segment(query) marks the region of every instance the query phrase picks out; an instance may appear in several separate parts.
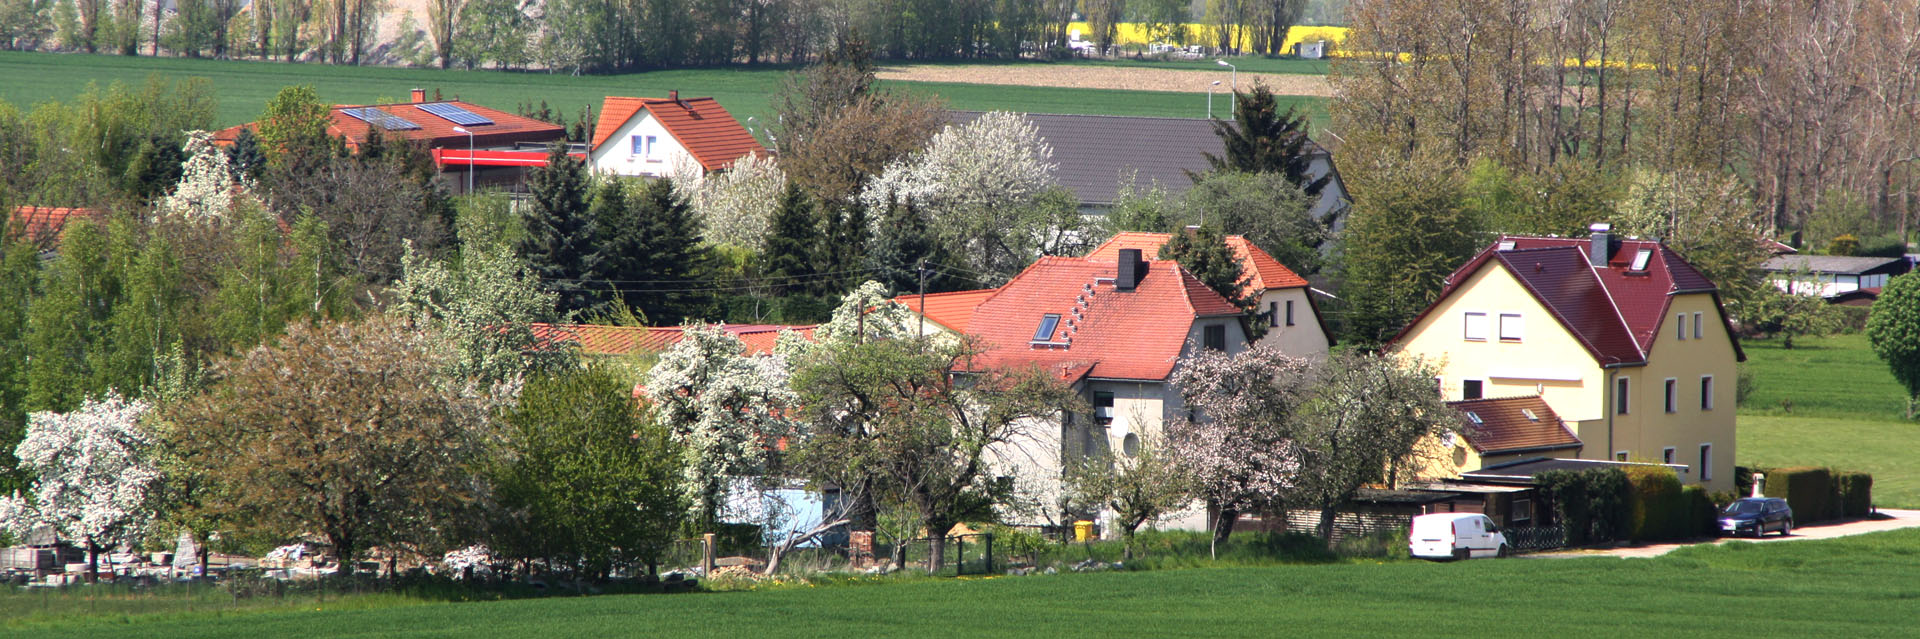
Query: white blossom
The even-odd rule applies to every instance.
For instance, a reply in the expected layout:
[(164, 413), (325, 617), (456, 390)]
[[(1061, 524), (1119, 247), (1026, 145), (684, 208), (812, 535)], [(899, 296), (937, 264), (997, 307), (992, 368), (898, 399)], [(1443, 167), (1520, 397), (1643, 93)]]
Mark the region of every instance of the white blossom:
[(17, 534), (23, 535), (35, 525), (48, 524), (67, 540), (88, 540), (105, 545), (138, 538), (150, 520), (149, 489), (161, 478), (155, 454), (156, 440), (139, 421), (150, 405), (145, 401), (124, 399), (111, 391), (105, 397), (85, 401), (79, 409), (69, 413), (36, 412), (29, 416), (27, 432), (15, 452), (23, 469), (34, 477), (30, 499), (15, 497), (0, 500), (0, 518)]
[[(472, 245), (461, 252), (457, 270), (417, 254), (408, 241), (403, 253), (403, 277), (394, 284), (396, 311), (412, 318), (417, 326), (437, 331), (454, 353), (451, 373), (458, 378), (470, 378), (488, 382), (516, 379), (535, 362), (528, 360), (536, 345), (529, 323), (544, 319), (555, 305), (556, 293), (543, 292), (526, 265), (503, 243), (490, 246)], [(539, 356), (560, 361), (536, 362), (551, 365), (564, 364), (567, 351), (545, 350)]]
[(682, 339), (664, 351), (646, 377), (645, 393), (684, 450), (682, 488), (696, 518), (719, 516), (718, 509), (727, 502), (730, 477), (751, 476), (762, 471), (770, 449), (796, 429), (789, 415), (796, 399), (787, 382), (786, 366), (782, 360), (746, 355), (742, 341), (714, 326), (696, 323), (684, 326)]
[(704, 176), (698, 172), (689, 177), (675, 176), (676, 192), (682, 193), (703, 221), (706, 239), (713, 242), (763, 250), (771, 219), (779, 207), (788, 178), (771, 156), (757, 154), (740, 157), (727, 170)]
[(226, 153), (212, 143), (210, 134), (204, 131), (189, 131), (184, 149), (189, 157), (182, 165), (182, 176), (172, 193), (160, 200), (158, 209), (162, 215), (178, 216), (195, 222), (223, 219), (233, 210), (236, 195), (246, 198), (252, 198), (247, 185), (234, 181)]
[(1050, 146), (1041, 139), (1035, 126), (1022, 114), (998, 111), (985, 113), (964, 126), (949, 126), (933, 137), (923, 152), (904, 161), (895, 161), (865, 187), (859, 198), (873, 212), (870, 219), (879, 220), (886, 207), (895, 202), (911, 202), (930, 211), (936, 223), (954, 221), (949, 218), (979, 209), (1027, 201), (1056, 184)]

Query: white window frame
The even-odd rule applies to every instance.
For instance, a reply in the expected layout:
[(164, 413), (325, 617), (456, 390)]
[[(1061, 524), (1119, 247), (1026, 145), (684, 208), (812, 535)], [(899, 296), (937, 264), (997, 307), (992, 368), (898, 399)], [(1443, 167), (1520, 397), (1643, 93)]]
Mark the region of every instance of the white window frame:
[[(1524, 335), (1524, 319), (1521, 313), (1504, 313), (1499, 313), (1498, 337), (1501, 342), (1517, 343), (1523, 341)], [(1509, 319), (1511, 319), (1512, 331), (1511, 338), (1509, 334)]]
[(1631, 384), (1629, 378), (1621, 377), (1615, 379), (1615, 393), (1613, 410), (1615, 415), (1631, 415), (1630, 404)]
[(646, 135), (646, 151), (644, 155), (647, 162), (660, 162), (663, 160), (658, 157), (658, 143), (657, 136), (651, 135)]
[(1700, 407), (1702, 411), (1709, 411), (1714, 410), (1714, 396), (1713, 398), (1715, 380), (1713, 375), (1705, 375), (1701, 376), (1701, 384), (1700, 389), (1701, 395)]
[(1707, 442), (1700, 445), (1700, 461), (1699, 478), (1702, 482), (1707, 481), (1712, 479), (1712, 442)]
[(1703, 338), (1703, 312), (1695, 312), (1692, 314), (1693, 328), (1693, 337), (1697, 340)]
[(631, 136), (630, 155), (636, 157), (644, 157), (648, 154), (647, 145), (647, 136), (636, 134)]
[[(1483, 342), (1487, 341), (1488, 313), (1481, 311), (1468, 311), (1463, 313), (1463, 338), (1467, 341), (1474, 341)], [(1475, 338), (1473, 329), (1476, 316), (1479, 320), (1480, 324), (1479, 336)]]
[(1674, 414), (1678, 412), (1678, 393), (1677, 378), (1664, 378), (1663, 389), (1664, 387), (1664, 409), (1667, 414)]

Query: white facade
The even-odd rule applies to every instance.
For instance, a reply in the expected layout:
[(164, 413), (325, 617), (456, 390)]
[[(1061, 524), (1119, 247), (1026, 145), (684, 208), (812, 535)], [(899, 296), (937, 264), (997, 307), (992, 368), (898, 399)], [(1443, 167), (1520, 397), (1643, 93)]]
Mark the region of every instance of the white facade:
[(626, 176), (665, 177), (674, 173), (675, 167), (697, 162), (679, 141), (673, 137), (650, 111), (642, 109), (624, 123), (599, 147), (589, 153), (589, 167), (597, 172)]
[(1315, 308), (1311, 303), (1308, 287), (1293, 288), (1263, 291), (1256, 312), (1267, 314), (1270, 319), (1268, 330), (1259, 341), (1290, 355), (1324, 362), (1329, 352), (1330, 344)]

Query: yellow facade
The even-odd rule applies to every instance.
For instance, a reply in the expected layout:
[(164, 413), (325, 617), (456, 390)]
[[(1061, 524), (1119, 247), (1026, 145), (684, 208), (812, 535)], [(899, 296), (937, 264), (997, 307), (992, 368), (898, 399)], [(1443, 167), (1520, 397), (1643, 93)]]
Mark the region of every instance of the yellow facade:
[[(1674, 295), (1645, 366), (1603, 368), (1576, 338), (1499, 263), (1490, 259), (1417, 323), (1396, 344), (1401, 353), (1426, 358), (1441, 371), (1437, 383), (1446, 400), (1459, 400), (1468, 383), (1479, 382), (1483, 398), (1539, 394), (1566, 421), (1583, 443), (1582, 458), (1678, 463), (1689, 467), (1682, 479), (1688, 483), (1702, 482), (1711, 490), (1731, 490), (1735, 448), (1735, 414), (1736, 354), (1712, 293)], [(1485, 314), (1478, 339), (1468, 339), (1468, 313)], [(1615, 392), (1621, 379), (1626, 380), (1626, 412), (1621, 413)], [(1479, 467), (1477, 458), (1460, 460), (1467, 471)], [(1682, 340), (1675, 316), (1684, 316), (1686, 334)], [(1671, 413), (1666, 390), (1668, 379), (1674, 383)], [(1694, 335), (1694, 314), (1699, 314), (1699, 336)], [(1502, 322), (1509, 323), (1508, 339), (1502, 339)]]

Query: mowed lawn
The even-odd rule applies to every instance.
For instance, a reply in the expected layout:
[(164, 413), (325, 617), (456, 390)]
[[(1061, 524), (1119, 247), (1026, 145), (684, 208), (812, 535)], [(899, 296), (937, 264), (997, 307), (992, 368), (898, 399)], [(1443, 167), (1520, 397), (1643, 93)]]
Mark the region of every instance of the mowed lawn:
[[(337, 103), (365, 104), (406, 100), (410, 89), (418, 87), (507, 111), (543, 100), (570, 121), (584, 108), (598, 106), (607, 95), (664, 97), (670, 89), (686, 96), (713, 96), (739, 120), (755, 116), (763, 126), (770, 118), (772, 100), (790, 69), (771, 67), (670, 70), (618, 75), (578, 76), (546, 73), (331, 66), (315, 64), (11, 52), (0, 52), (0, 98), (25, 110), (40, 102), (72, 99), (91, 81), (104, 88), (114, 82), (137, 86), (156, 73), (174, 80), (202, 76), (212, 81), (219, 107), (218, 122), (223, 126), (254, 120), (277, 90), (288, 85), (314, 85), (323, 99)], [(1022, 112), (1187, 117), (1204, 117), (1206, 94), (935, 83), (885, 82), (890, 87), (940, 96), (955, 110), (1010, 110)], [(1305, 108), (1317, 123), (1325, 123), (1325, 99), (1290, 96), (1281, 100)]]
[(1783, 349), (1777, 340), (1743, 341), (1755, 386), (1740, 414), (1737, 455), (1740, 465), (1763, 467), (1812, 465), (1867, 472), (1874, 476), (1874, 495), (1877, 506), (1920, 508), (1920, 423), (1902, 420), (1906, 393), (1874, 353), (1864, 333), (1820, 338), (1800, 338), (1793, 349)]
[(1920, 529), (1825, 541), (1696, 547), (1653, 559), (1602, 558), (1310, 565), (942, 580), (712, 594), (611, 596), (412, 606), (344, 611), (308, 610), (231, 615), (97, 620), (54, 627), (13, 627), (27, 636), (237, 637), (588, 637), (615, 636), (735, 637), (932, 637), (1283, 636), (1350, 637), (1437, 636), (1473, 638), (1763, 636), (1911, 637), (1919, 614)]

